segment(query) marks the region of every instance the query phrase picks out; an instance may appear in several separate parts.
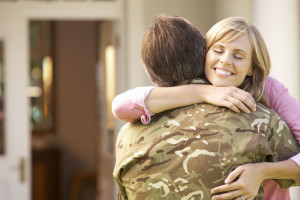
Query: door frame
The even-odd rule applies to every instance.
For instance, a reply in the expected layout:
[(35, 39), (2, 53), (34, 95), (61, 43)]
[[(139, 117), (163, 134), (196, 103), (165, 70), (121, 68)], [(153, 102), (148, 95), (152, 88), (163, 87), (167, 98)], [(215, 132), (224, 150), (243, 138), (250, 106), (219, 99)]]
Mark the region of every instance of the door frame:
[[(26, 92), (29, 80), (29, 76), (24, 76), (28, 74), (27, 67), (29, 60), (27, 55), (28, 51), (27, 47), (28, 37), (26, 22), (24, 19), (4, 19), (0, 18), (0, 38), (4, 43), (4, 71), (5, 77), (4, 94), (4, 110), (5, 114), (4, 121), (4, 155), (0, 157), (0, 186), (2, 189), (0, 198), (3, 198), (11, 200), (20, 199), (29, 199), (30, 168), (29, 139), (30, 127), (29, 114), (29, 101)], [(24, 171), (20, 175), (21, 160), (23, 159), (22, 163)], [(20, 176), (23, 176), (22, 181)]]
[[(32, 20), (91, 20), (95, 21), (108, 20), (117, 22), (118, 46), (116, 51), (117, 57), (116, 63), (117, 67), (121, 73), (126, 71), (125, 67), (126, 63), (124, 53), (125, 45), (125, 8), (123, 0), (116, 0), (112, 1), (91, 1), (75, 2), (53, 1), (48, 2), (26, 1), (0, 2), (0, 39), (9, 42), (4, 46), (5, 76), (5, 128), (5, 134), (6, 154), (0, 159), (0, 163), (7, 163), (5, 168), (0, 167), (8, 171), (14, 170), (14, 176), (6, 176), (9, 182), (9, 187), (11, 188), (8, 192), (9, 200), (15, 200), (20, 199), (27, 200), (31, 200), (31, 144), (30, 113), (30, 102), (27, 93), (27, 89), (30, 83), (29, 78), (29, 22)], [(25, 172), (26, 181), (20, 184), (18, 177), (19, 160), (24, 157), (26, 161)], [(123, 85), (127, 77), (123, 77), (118, 84)], [(1, 170), (0, 177), (5, 176), (5, 172)]]

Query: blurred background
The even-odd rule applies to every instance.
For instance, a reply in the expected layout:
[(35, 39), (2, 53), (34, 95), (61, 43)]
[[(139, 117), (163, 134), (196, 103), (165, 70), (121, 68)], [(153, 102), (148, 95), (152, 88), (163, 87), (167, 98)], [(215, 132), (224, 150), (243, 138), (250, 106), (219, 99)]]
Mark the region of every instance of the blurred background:
[[(198, 27), (203, 34), (217, 21), (230, 16), (243, 16), (256, 25), (261, 32), (270, 51), (272, 63), (271, 75), (284, 83), (292, 95), (299, 101), (300, 97), (299, 71), (300, 25), (300, 2), (296, 0), (150, 0), (0, 0), (0, 200), (116, 200), (116, 186), (112, 177), (114, 162), (114, 142), (119, 129), (124, 123), (114, 118), (111, 112), (111, 102), (114, 96), (128, 89), (151, 84), (141, 64), (140, 51), (143, 34), (152, 21), (155, 15), (162, 13), (182, 16), (188, 19)], [(300, 190), (298, 186), (290, 191), (293, 200), (300, 199)]]

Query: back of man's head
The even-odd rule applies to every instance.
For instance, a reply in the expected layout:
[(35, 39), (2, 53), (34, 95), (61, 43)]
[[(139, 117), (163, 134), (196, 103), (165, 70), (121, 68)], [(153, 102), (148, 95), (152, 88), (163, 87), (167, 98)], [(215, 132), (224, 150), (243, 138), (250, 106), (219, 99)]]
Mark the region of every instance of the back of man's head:
[(181, 17), (160, 15), (155, 18), (151, 27), (145, 32), (142, 45), (142, 51), (141, 55), (147, 72), (153, 83), (158, 86), (174, 86), (179, 84), (185, 80), (196, 78), (204, 78), (205, 47), (205, 40), (201, 32), (192, 24), (187, 20)]

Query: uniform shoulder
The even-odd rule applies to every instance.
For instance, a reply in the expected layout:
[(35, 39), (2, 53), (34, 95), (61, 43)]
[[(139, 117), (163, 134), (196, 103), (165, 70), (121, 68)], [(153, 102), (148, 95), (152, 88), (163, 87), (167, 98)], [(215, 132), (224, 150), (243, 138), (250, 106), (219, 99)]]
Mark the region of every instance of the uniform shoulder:
[(267, 114), (268, 115), (272, 114), (272, 116), (275, 112), (275, 111), (260, 103), (257, 103), (256, 106), (256, 111), (253, 113), (259, 114), (257, 115), (263, 114), (263, 115)]
[(277, 112), (272, 109), (269, 108), (263, 105), (264, 104), (257, 103), (256, 110), (257, 111), (253, 112), (253, 116), (257, 118), (268, 118), (269, 120), (270, 126), (273, 123), (279, 123), (279, 121), (283, 121), (281, 122), (285, 123), (283, 119), (281, 118)]

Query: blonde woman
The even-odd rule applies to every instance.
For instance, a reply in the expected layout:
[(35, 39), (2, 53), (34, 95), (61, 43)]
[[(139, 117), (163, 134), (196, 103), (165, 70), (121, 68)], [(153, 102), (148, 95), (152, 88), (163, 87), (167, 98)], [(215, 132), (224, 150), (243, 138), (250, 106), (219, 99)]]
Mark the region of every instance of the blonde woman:
[[(150, 122), (152, 114), (173, 108), (201, 102), (205, 102), (220, 106), (224, 106), (229, 108), (236, 112), (242, 111), (248, 113), (255, 110), (256, 102), (263, 103), (276, 111), (288, 124), (299, 142), (300, 142), (300, 107), (297, 101), (289, 95), (288, 91), (282, 84), (272, 77), (267, 77), (270, 69), (270, 61), (268, 51), (262, 38), (257, 29), (246, 20), (239, 17), (233, 17), (224, 19), (213, 26), (206, 35), (207, 50), (205, 70), (206, 79), (213, 85), (187, 85), (175, 87), (147, 87), (134, 89), (117, 96), (114, 100), (113, 105), (113, 111), (116, 117), (125, 121), (135, 121), (140, 118), (146, 124)], [(226, 184), (213, 189), (211, 193), (226, 192), (220, 195), (215, 195), (212, 199), (253, 199), (256, 195), (260, 185), (264, 180), (265, 199), (271, 200), (280, 199), (289, 200), (289, 195), (288, 190), (281, 190), (275, 182), (267, 179), (300, 179), (300, 154), (288, 160), (274, 163), (259, 163), (242, 165), (230, 174), (226, 180)], [(250, 52), (237, 50), (231, 42), (239, 39), (240, 45), (246, 45), (244, 40), (238, 37), (246, 32), (250, 42)], [(244, 78), (237, 81), (232, 81), (241, 71), (239, 66), (246, 66), (248, 70), (245, 74), (243, 70)], [(227, 32), (233, 27), (236, 31)], [(232, 181), (239, 177), (237, 181)]]

